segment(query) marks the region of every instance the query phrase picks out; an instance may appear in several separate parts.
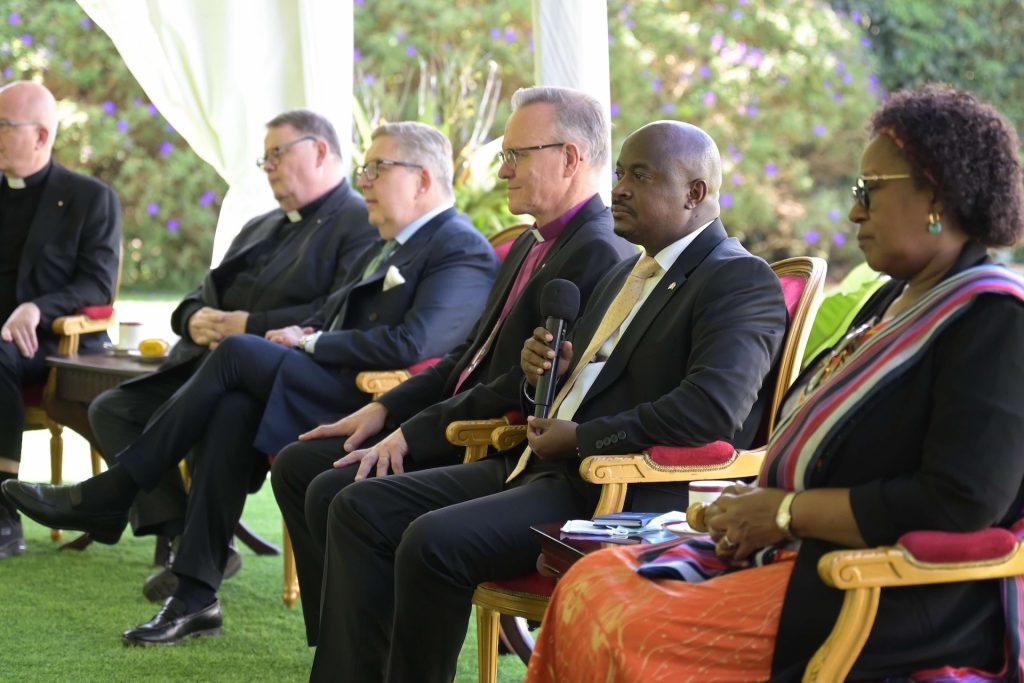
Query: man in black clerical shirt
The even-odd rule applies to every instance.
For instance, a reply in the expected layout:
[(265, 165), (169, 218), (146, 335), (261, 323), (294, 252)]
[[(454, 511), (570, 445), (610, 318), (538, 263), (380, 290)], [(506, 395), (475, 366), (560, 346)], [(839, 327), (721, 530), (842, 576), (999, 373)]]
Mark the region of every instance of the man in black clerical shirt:
[[(198, 288), (185, 297), (171, 316), (172, 329), (182, 337), (158, 372), (130, 381), (99, 396), (90, 407), (90, 422), (101, 451), (108, 461), (139, 437), (153, 413), (193, 375), (209, 352), (228, 336), (245, 333), (262, 336), (269, 330), (295, 325), (319, 310), (329, 294), (345, 280), (356, 257), (378, 238), (377, 232), (369, 222), (365, 201), (347, 182), (338, 137), (329, 120), (314, 112), (300, 109), (284, 112), (267, 123), (264, 153), (256, 162), (265, 172), (279, 208), (250, 220), (231, 244), (221, 263), (207, 274)], [(187, 498), (177, 473), (171, 470), (153, 492), (139, 494), (130, 516), (136, 535), (158, 534), (173, 538), (181, 534)], [(148, 578), (143, 591), (150, 600), (161, 601), (175, 589), (175, 576), (166, 569)], [(241, 557), (233, 552), (226, 573), (236, 572)]]
[[(51, 329), (54, 320), (89, 305), (110, 304), (116, 287), (120, 238), (120, 207), (115, 193), (100, 181), (75, 173), (52, 161), (52, 150), (57, 130), (56, 99), (44, 86), (33, 82), (14, 82), (0, 89), (0, 231), (0, 399), (0, 481), (17, 478), (20, 464), (25, 410), (22, 387), (45, 379), (45, 357), (57, 351), (58, 339)], [(0, 492), (0, 559), (24, 552), (25, 546), (20, 519), (4, 495)], [(99, 349), (108, 338), (102, 333), (83, 336), (81, 349)]]

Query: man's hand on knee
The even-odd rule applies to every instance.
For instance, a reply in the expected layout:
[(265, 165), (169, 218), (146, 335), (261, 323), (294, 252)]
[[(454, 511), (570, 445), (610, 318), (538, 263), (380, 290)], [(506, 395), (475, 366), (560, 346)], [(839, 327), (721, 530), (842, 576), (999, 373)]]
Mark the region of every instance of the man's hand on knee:
[(336, 461), (333, 467), (340, 468), (359, 462), (359, 467), (355, 477), (357, 481), (366, 478), (375, 467), (375, 476), (381, 477), (389, 475), (389, 470), (396, 474), (404, 473), (404, 458), (408, 452), (408, 446), (401, 429), (397, 429), (373, 447), (354, 451)]
[(34, 357), (39, 348), (36, 330), (41, 318), (41, 312), (37, 305), (31, 302), (27, 302), (18, 306), (11, 314), (0, 330), (0, 338), (7, 342), (13, 342), (18, 348), (22, 356), (26, 358)]
[(289, 327), (267, 331), (264, 338), (274, 343), (290, 348), (298, 348), (304, 335), (310, 334), (314, 331), (312, 327), (301, 327), (294, 325)]
[(379, 433), (383, 427), (389, 410), (383, 405), (377, 402), (372, 402), (355, 412), (329, 425), (322, 425), (300, 435), (298, 439), (302, 441), (328, 438), (349, 436), (344, 445), (344, 450), (350, 453), (358, 448), (366, 439)]

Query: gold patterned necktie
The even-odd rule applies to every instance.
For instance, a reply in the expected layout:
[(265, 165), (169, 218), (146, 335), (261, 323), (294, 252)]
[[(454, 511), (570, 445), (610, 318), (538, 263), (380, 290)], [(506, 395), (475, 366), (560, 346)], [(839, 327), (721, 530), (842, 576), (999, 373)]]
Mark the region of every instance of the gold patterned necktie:
[[(594, 334), (567, 381), (562, 386), (555, 398), (548, 415), (555, 416), (559, 407), (569, 393), (587, 365), (593, 361), (602, 346), (619, 329), (639, 300), (646, 282), (658, 272), (659, 265), (653, 257), (644, 254), (635, 265), (619, 292), (606, 311)], [(506, 482), (510, 482), (524, 470), (532, 453), (531, 449), (527, 447)]]

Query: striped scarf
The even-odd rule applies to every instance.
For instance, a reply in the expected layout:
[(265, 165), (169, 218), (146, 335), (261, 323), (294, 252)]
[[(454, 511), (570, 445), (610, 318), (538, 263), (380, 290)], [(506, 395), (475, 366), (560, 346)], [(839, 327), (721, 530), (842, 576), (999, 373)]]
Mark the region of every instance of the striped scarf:
[[(995, 293), (1014, 296), (1024, 302), (1024, 280), (999, 266), (987, 264), (965, 270), (943, 281), (907, 310), (881, 326), (857, 328), (838, 344), (830, 357), (823, 360), (797, 398), (796, 405), (774, 430), (757, 484), (791, 490), (803, 490), (810, 485), (809, 476), (833, 436), (841, 431), (847, 419), (861, 406), (909, 370), (947, 326), (967, 310), (978, 295)], [(1007, 666), (997, 675), (970, 669), (941, 668), (915, 674), (909, 679), (915, 683), (944, 683), (999, 680), (1024, 683), (1024, 577), (1012, 577), (1002, 581), (1003, 606), (1007, 625)], [(673, 548), (644, 554), (637, 572), (648, 578), (671, 578), (699, 582), (733, 570), (718, 558), (709, 536), (698, 536)], [(792, 554), (784, 544), (762, 550), (753, 560), (755, 567)], [(1024, 539), (1024, 522), (1013, 530)]]

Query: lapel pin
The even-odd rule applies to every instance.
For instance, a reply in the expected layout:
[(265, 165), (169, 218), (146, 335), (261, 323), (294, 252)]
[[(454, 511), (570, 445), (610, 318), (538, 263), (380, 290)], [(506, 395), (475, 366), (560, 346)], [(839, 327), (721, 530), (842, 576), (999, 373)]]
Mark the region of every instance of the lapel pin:
[(668, 286), (668, 290), (673, 290), (676, 288), (677, 284), (676, 282), (671, 282)]
[(58, 200), (57, 202), (57, 206), (59, 207), (63, 207), (64, 203), (63, 200)]

